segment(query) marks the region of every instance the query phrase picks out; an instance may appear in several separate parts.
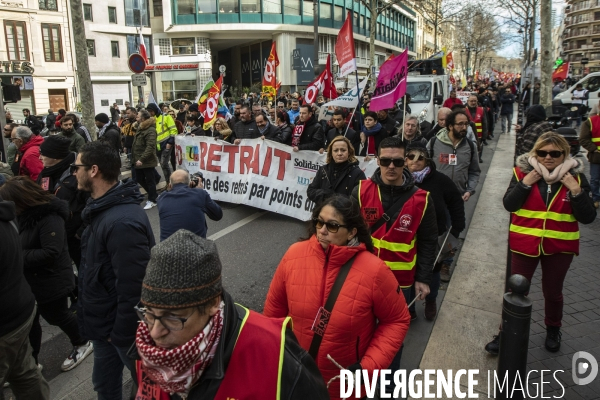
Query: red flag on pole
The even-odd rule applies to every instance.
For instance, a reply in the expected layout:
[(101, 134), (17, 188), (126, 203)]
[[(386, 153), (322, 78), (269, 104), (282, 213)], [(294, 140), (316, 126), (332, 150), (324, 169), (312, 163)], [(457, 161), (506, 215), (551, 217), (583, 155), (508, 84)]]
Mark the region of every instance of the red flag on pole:
[(205, 106), (200, 108), (204, 108), (204, 120), (203, 129), (206, 130), (212, 126), (216, 120), (219, 106), (219, 101), (222, 84), (223, 76), (221, 75), (219, 79), (211, 86), (205, 100), (202, 104)]
[(328, 99), (333, 99), (337, 98), (337, 90), (333, 81), (333, 76), (331, 72), (330, 65), (330, 55), (328, 55), (326, 66), (322, 73), (313, 81), (309, 84), (306, 90), (304, 97), (304, 104), (311, 104), (315, 103), (318, 95), (322, 90), (324, 96), (330, 98)]
[(277, 42), (273, 41), (271, 49), (265, 68), (262, 84), (262, 89), (263, 95), (272, 100), (276, 96), (277, 88), (276, 73), (276, 69), (279, 64), (279, 62), (276, 50), (276, 43)]
[(562, 80), (566, 79), (568, 75), (569, 67), (570, 64), (571, 63), (567, 62), (562, 64), (558, 67), (556, 69), (553, 73), (552, 76), (552, 81)]
[(139, 39), (140, 42), (139, 47), (139, 53), (143, 58), (146, 62), (146, 64), (149, 64), (147, 54), (146, 48), (142, 33), (140, 28)]
[(335, 53), (340, 69), (339, 76), (343, 77), (357, 70), (352, 24), (351, 12), (348, 11), (346, 19), (342, 27), (339, 32), (335, 47)]

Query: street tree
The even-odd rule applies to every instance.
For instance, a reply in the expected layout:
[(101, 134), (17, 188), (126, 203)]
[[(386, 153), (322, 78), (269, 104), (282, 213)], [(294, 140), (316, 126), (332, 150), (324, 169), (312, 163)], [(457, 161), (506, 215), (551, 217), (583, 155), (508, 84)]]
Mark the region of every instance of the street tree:
[[(525, 58), (531, 53), (532, 46), (530, 42), (530, 29), (532, 29), (532, 24), (534, 9), (538, 8), (541, 0), (497, 0), (496, 7), (495, 15), (503, 21), (503, 25), (508, 28), (509, 32), (505, 32), (505, 36), (510, 39), (515, 37), (513, 32), (516, 32), (522, 45)], [(534, 29), (535, 29), (536, 24), (534, 24)]]
[(438, 53), (438, 39), (439, 31), (442, 30), (444, 25), (454, 21), (457, 16), (460, 15), (467, 3), (463, 0), (413, 0), (411, 5), (413, 9), (422, 15), (423, 19), (431, 24), (434, 28), (434, 53)]
[(72, 28), (74, 33), (73, 37), (77, 70), (76, 72), (79, 85), (79, 97), (81, 104), (81, 110), (83, 119), (82, 123), (93, 132), (95, 112), (93, 90), (90, 73), (88, 59), (87, 41), (86, 40), (82, 4), (81, 0), (71, 0), (70, 4), (71, 12), (71, 18)]

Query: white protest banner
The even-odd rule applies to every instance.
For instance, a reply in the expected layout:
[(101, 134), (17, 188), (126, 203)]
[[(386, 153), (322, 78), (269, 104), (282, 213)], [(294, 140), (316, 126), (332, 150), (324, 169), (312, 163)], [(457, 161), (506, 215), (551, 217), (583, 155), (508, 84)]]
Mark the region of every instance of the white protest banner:
[(477, 95), (477, 93), (468, 91), (457, 91), (456, 93), (458, 98), (462, 101), (464, 105), (466, 105), (468, 100), (469, 96), (473, 95)]
[(365, 87), (368, 80), (368, 76), (358, 85), (356, 85), (351, 89), (342, 95), (331, 101), (324, 104), (321, 108), (327, 107), (331, 107), (335, 106), (340, 107), (354, 109), (358, 104), (358, 97)]
[[(291, 147), (270, 140), (252, 139), (243, 139), (239, 145), (234, 145), (208, 137), (177, 136), (176, 137), (176, 150), (177, 167), (185, 169), (191, 173), (202, 171), (205, 181), (204, 186), (214, 200), (247, 205), (282, 214), (304, 221), (309, 220), (315, 204), (307, 198), (307, 188), (319, 167), (325, 163), (326, 154), (320, 154), (314, 151), (305, 151), (293, 152)], [(362, 157), (358, 157), (361, 167), (367, 177), (371, 176), (378, 166), (375, 159), (365, 162)]]

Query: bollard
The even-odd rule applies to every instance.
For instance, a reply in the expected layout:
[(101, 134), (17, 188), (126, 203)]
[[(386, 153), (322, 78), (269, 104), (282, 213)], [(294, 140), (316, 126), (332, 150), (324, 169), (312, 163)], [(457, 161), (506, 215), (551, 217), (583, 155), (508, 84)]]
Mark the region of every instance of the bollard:
[[(511, 392), (514, 382), (526, 382), (527, 362), (532, 302), (526, 295), (530, 287), (530, 283), (524, 276), (516, 274), (509, 278), (509, 287), (512, 292), (505, 293), (503, 302), (502, 321), (502, 330), (500, 334), (500, 343), (497, 372), (498, 382), (502, 386), (497, 386), (498, 393), (496, 399), (505, 399), (520, 400), (524, 399), (524, 393), (520, 391)], [(507, 379), (504, 383), (505, 376)]]

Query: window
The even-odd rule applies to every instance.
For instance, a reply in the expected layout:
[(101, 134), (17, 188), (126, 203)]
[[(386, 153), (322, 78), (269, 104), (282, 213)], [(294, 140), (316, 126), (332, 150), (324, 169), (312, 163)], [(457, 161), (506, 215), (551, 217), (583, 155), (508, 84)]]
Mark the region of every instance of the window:
[(90, 4), (85, 4), (84, 2), (83, 7), (84, 20), (89, 21), (93, 21), (92, 9), (92, 5)]
[(281, 14), (281, 1), (279, 0), (263, 0), (264, 13), (277, 14)]
[(39, 9), (42, 10), (57, 11), (57, 1), (55, 0), (39, 0)]
[(172, 101), (179, 98), (184, 98), (192, 100), (196, 98), (197, 92), (197, 82), (194, 78), (193, 80), (186, 80), (162, 81), (162, 89), (163, 101)]
[(309, 17), (313, 17), (314, 13), (313, 12), (314, 5), (313, 7), (313, 1), (311, 0), (303, 0), (303, 16)]
[[(138, 52), (139, 39), (139, 35), (126, 35), (127, 45), (128, 56), (134, 53)], [(149, 36), (144, 36), (144, 41), (148, 58), (150, 61), (152, 58), (152, 49)], [(170, 45), (168, 48), (170, 49)]]
[(159, 47), (160, 55), (163, 56), (167, 56), (171, 55), (171, 44), (170, 39), (158, 38), (159, 43)]
[(195, 0), (177, 0), (177, 14), (179, 15), (183, 15), (194, 14), (195, 12)]
[(341, 6), (337, 6), (337, 4), (334, 9), (334, 20), (337, 21), (343, 21), (344, 18), (343, 13), (343, 9)]
[(119, 50), (119, 45), (118, 41), (111, 41), (111, 47), (112, 57), (114, 58), (118, 58), (120, 57)]
[(198, 0), (198, 13), (201, 14), (201, 13), (214, 14), (216, 13), (216, 1), (212, 0)]
[(260, 13), (261, 11), (260, 7), (261, 1), (262, 0), (241, 0), (241, 9), (242, 13)]
[(149, 26), (148, 9), (148, 0), (125, 0), (124, 4), (125, 6), (125, 25), (138, 27), (141, 25), (145, 26)]
[(19, 21), (4, 21), (8, 55), (8, 59), (14, 61), (18, 60), (29, 61), (29, 55), (27, 37), (25, 22)]
[(195, 47), (195, 38), (174, 38), (171, 40), (172, 48), (172, 55), (189, 55), (196, 54)]
[(108, 7), (108, 15), (109, 23), (117, 23), (117, 12), (116, 7)]
[(331, 4), (324, 3), (320, 3), (320, 13), (319, 18), (322, 19), (331, 19)]
[(163, 15), (162, 0), (153, 0), (153, 7), (154, 17), (164, 16)]
[(293, 15), (297, 16), (300, 15), (300, 0), (284, 0), (284, 11), (285, 15)]
[(219, 12), (222, 13), (239, 13), (239, 5), (238, 0), (219, 0), (220, 8)]
[(41, 25), (42, 30), (42, 34), (44, 50), (45, 61), (50, 62), (62, 62), (63, 60), (62, 52), (61, 29), (60, 25), (46, 24)]
[(88, 52), (88, 56), (96, 56), (95, 45), (95, 40), (90, 40), (89, 38), (86, 42)]

